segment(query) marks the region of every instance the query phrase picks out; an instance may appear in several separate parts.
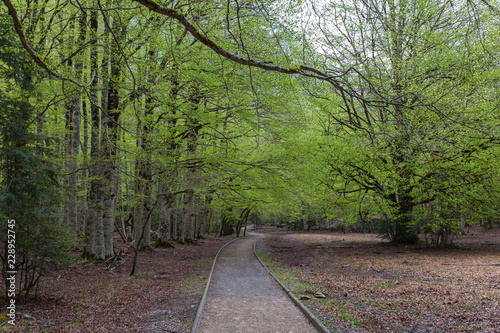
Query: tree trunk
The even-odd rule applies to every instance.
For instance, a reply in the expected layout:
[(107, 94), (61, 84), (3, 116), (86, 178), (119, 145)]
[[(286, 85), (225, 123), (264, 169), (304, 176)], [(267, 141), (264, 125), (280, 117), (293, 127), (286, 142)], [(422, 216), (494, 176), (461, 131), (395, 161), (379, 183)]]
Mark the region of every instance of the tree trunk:
[(392, 240), (394, 243), (411, 244), (419, 242), (418, 233), (412, 225), (413, 199), (411, 194), (412, 190), (410, 183), (411, 173), (408, 164), (411, 158), (410, 146), (410, 137), (408, 131), (408, 121), (404, 106), (408, 103), (404, 93), (405, 75), (403, 65), (404, 61), (403, 48), (403, 39), (406, 19), (405, 16), (404, 3), (398, 4), (392, 0), (388, 2), (390, 10), (388, 19), (391, 27), (391, 50), (390, 59), (392, 67), (392, 80), (391, 87), (394, 95), (393, 98), (398, 103), (393, 105), (395, 121), (395, 133), (391, 147), (391, 155), (395, 168), (398, 179), (396, 182), (395, 192), (391, 197), (392, 204), (396, 209), (395, 226), (394, 235)]
[(210, 204), (213, 198), (209, 195), (207, 195), (204, 202), (203, 207), (201, 210), (200, 224), (199, 231), (197, 235), (198, 238), (202, 236), (204, 234), (208, 234), (210, 225), (209, 226), (211, 211)]
[(193, 190), (187, 190), (184, 196), (182, 212), (182, 227), (181, 242), (186, 243), (195, 243), (195, 224), (196, 220), (195, 205), (195, 195)]
[[(309, 216), (307, 208), (303, 208), (302, 211), (302, 223), (303, 221), (302, 229), (305, 230), (309, 230), (309, 223), (308, 225), (309, 220)], [(304, 205), (305, 207), (305, 204)]]
[(143, 223), (144, 209), (143, 200), (142, 195), (143, 197), (142, 189), (144, 188), (140, 185), (141, 179), (138, 177), (140, 176), (139, 169), (140, 163), (138, 159), (136, 162), (136, 168), (134, 186), (134, 190), (135, 202), (134, 206), (133, 229), (133, 238), (137, 249), (140, 249), (138, 242), (141, 237), (141, 232), (143, 228)]
[[(121, 75), (120, 52), (118, 42), (124, 40), (126, 33), (126, 27), (119, 18), (114, 18), (113, 22), (115, 34), (118, 40), (113, 40), (110, 51), (105, 50), (105, 54), (109, 52), (110, 74), (107, 84), (103, 90), (101, 122), (102, 126), (101, 147), (103, 159), (103, 181), (105, 187), (103, 193), (103, 218), (105, 245), (105, 256), (111, 256), (114, 254), (113, 249), (113, 240), (115, 220), (115, 205), (116, 199), (115, 186), (117, 166), (117, 150), (120, 112), (119, 105), (119, 86)], [(110, 32), (110, 22), (106, 22), (105, 39), (107, 39)], [(103, 60), (103, 72), (107, 73), (108, 69), (106, 55)], [(103, 20), (109, 20), (105, 16)]]
[[(81, 108), (82, 104), (81, 92), (78, 88), (74, 93), (74, 94), (69, 103), (70, 106), (68, 111), (72, 114), (71, 119), (71, 128), (72, 130), (70, 144), (70, 157), (68, 160), (69, 166), (68, 170), (69, 174), (68, 185), (69, 195), (67, 223), (71, 226), (74, 233), (77, 233), (80, 225), (78, 222), (78, 167), (78, 157), (80, 149)], [(81, 17), (79, 20), (79, 33), (77, 47), (79, 47), (84, 44), (86, 36), (87, 15), (84, 10)], [(75, 70), (75, 76), (77, 81), (81, 81), (83, 74), (84, 63), (82, 59), (77, 59), (74, 64)]]
[(155, 245), (158, 247), (172, 247), (170, 242), (172, 238), (171, 235), (171, 208), (175, 201), (175, 196), (171, 192), (167, 185), (162, 183), (160, 186), (160, 190), (158, 196), (159, 206), (158, 229), (158, 239)]
[(172, 239), (177, 240), (178, 240), (178, 214), (179, 198), (178, 196), (174, 199), (175, 201), (174, 206), (174, 210), (172, 216), (171, 214), (172, 222)]
[[(37, 150), (37, 155), (41, 158), (43, 158), (43, 153), (45, 144), (44, 143), (44, 125), (45, 117), (40, 112), (37, 116), (37, 132), (36, 132), (38, 137)], [(41, 94), (40, 94), (38, 98), (40, 102), (43, 98)]]
[[(105, 255), (104, 246), (104, 237), (102, 221), (102, 190), (101, 171), (99, 166), (100, 160), (100, 149), (99, 145), (100, 123), (97, 89), (97, 78), (96, 76), (90, 87), (91, 117), (92, 126), (91, 131), (91, 140), (90, 167), (89, 169), (91, 180), (89, 188), (89, 203), (87, 221), (85, 230), (86, 242), (83, 257), (90, 258), (104, 259)], [(92, 45), (90, 58), (91, 68), (91, 75), (97, 71), (97, 60), (98, 58), (96, 41)], [(91, 29), (95, 37), (97, 36), (98, 22), (98, 16), (97, 11), (92, 11), (90, 21)]]
[(85, 226), (85, 222), (87, 218), (87, 186), (88, 166), (89, 168), (88, 159), (88, 120), (87, 104), (84, 98), (82, 101), (83, 128), (83, 137), (82, 152), (83, 160), (81, 178), (79, 191), (83, 194), (78, 197), (79, 206), (79, 210), (78, 214), (80, 217), (80, 221), (78, 225), (77, 232), (78, 236), (84, 234)]

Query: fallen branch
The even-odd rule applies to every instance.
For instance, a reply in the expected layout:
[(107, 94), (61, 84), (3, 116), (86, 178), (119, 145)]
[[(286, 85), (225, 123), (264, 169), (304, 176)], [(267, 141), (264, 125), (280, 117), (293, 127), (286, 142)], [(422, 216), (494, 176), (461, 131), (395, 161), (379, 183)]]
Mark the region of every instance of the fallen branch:
[(125, 244), (127, 243), (127, 240), (121, 229), (119, 227), (115, 219), (114, 223), (115, 227), (119, 233), (122, 239)]

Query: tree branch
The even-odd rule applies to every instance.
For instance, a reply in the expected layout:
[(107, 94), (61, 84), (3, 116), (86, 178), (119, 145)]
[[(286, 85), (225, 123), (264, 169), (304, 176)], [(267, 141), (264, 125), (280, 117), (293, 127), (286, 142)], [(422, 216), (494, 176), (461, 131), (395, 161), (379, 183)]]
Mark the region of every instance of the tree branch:
[(240, 64), (258, 68), (268, 71), (272, 71), (287, 74), (295, 74), (318, 79), (330, 82), (333, 85), (339, 90), (345, 91), (334, 77), (315, 68), (303, 65), (297, 68), (287, 68), (272, 64), (266, 61), (256, 61), (252, 59), (245, 59), (234, 54), (224, 49), (208, 37), (200, 32), (187, 18), (185, 15), (174, 9), (165, 7), (153, 0), (132, 0), (157, 13), (174, 19), (181, 23), (192, 36), (203, 44), (211, 49), (216, 53), (227, 59)]
[(9, 14), (13, 20), (14, 26), (16, 32), (19, 37), (21, 43), (35, 63), (46, 71), (50, 75), (62, 80), (70, 82), (80, 87), (85, 88), (89, 87), (93, 82), (96, 75), (95, 71), (89, 84), (85, 85), (74, 80), (69, 78), (64, 78), (58, 73), (50, 69), (48, 66), (33, 49), (28, 42), (21, 23), (19, 17), (15, 8), (10, 0), (2, 0), (5, 5), (8, 9)]

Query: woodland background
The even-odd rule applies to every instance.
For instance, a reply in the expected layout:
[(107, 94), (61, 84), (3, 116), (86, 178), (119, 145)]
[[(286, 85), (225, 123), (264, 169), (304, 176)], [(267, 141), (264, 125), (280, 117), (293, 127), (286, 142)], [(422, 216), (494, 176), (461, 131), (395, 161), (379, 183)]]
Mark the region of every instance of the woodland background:
[(211, 232), (226, 236), (248, 224), (284, 224), (304, 231), (316, 227), (376, 231), (396, 243), (418, 243), (424, 233), (430, 246), (449, 246), (453, 236), (471, 225), (497, 226), (499, 215), (499, 33), (497, 4), (493, 1), (375, 0), (304, 1), (226, 1), (74, 0), (3, 0), (0, 12), (0, 208), (2, 273), (6, 278), (7, 220), (16, 219), (18, 294), (26, 296), (36, 288), (45, 269), (73, 260), (69, 254), (76, 248), (85, 260), (101, 260), (119, 255), (113, 245), (115, 232), (135, 250), (170, 246), (172, 242), (193, 243)]

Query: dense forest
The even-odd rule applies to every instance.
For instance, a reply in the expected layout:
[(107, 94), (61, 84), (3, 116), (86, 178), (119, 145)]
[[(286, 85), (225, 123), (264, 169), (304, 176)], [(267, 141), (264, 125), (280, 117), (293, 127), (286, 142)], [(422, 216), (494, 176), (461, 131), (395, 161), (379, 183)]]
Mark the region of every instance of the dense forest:
[(498, 225), (500, 177), (498, 164), (500, 119), (499, 8), (494, 1), (371, 0), (208, 1), (100, 0), (2, 0), (0, 15), (0, 174), (1, 260), (4, 280), (7, 272), (8, 230), (15, 219), (16, 247), (19, 294), (27, 295), (38, 283), (42, 272), (49, 266), (67, 262), (76, 248), (86, 260), (102, 260), (116, 255), (113, 244), (115, 234), (138, 250), (153, 247), (168, 247), (174, 242), (192, 243), (210, 233), (229, 236), (248, 224), (285, 224), (296, 229), (327, 228), (351, 228), (378, 232), (396, 243), (411, 244), (419, 241), (419, 234), (426, 233), (434, 246), (447, 246), (452, 235), (467, 226), (479, 223), (488, 226)]

